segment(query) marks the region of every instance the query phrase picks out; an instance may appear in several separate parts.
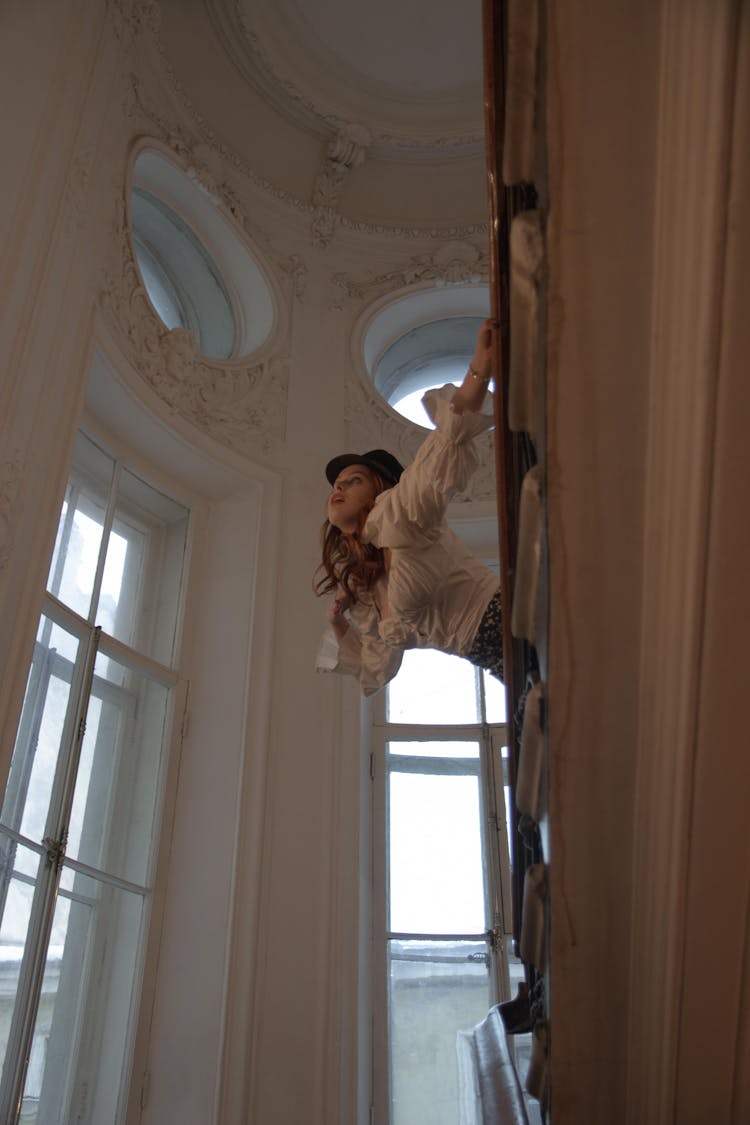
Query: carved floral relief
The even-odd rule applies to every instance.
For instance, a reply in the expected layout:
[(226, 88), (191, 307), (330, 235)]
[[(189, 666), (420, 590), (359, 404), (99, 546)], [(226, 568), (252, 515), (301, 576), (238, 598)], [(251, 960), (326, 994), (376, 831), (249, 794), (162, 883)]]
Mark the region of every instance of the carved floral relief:
[(167, 329), (154, 311), (138, 271), (129, 236), (124, 199), (120, 199), (117, 211), (113, 252), (119, 262), (105, 277), (100, 297), (100, 307), (124, 352), (140, 375), (169, 408), (219, 442), (246, 455), (270, 455), (285, 436), (288, 377), (288, 362), (284, 357), (274, 356), (255, 361), (246, 359), (223, 362), (209, 360), (200, 354), (192, 332), (184, 328)]
[(452, 240), (444, 243), (431, 253), (413, 256), (403, 265), (383, 273), (360, 280), (354, 280), (349, 273), (335, 273), (332, 278), (334, 286), (339, 289), (346, 298), (358, 300), (375, 298), (395, 290), (420, 283), (431, 282), (440, 287), (447, 286), (486, 283), (489, 278), (490, 261), (488, 251), (465, 241)]

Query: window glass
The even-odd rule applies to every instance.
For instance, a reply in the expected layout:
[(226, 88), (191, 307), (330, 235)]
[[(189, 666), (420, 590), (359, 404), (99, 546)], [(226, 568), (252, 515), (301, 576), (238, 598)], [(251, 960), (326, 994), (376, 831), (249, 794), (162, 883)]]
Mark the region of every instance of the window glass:
[(213, 359), (228, 359), (234, 351), (236, 332), (232, 306), (219, 269), (206, 248), (189, 225), (166, 203), (142, 188), (136, 186), (131, 193), (131, 210), (134, 250), (147, 292), (155, 310), (167, 328), (181, 326), (191, 329), (202, 354)]
[(473, 1089), (462, 1092), (457, 1047), (457, 1029), (470, 1029), (485, 1018), (490, 1001), (487, 947), (484, 941), (389, 941), (388, 986), (391, 1033), (391, 1125), (415, 1125), (418, 1121), (435, 1125), (455, 1125), (464, 1118), (461, 1108), (462, 1093), (469, 1096), (473, 1105)]
[(71, 686), (75, 662), (80, 644), (76, 638), (43, 616), (28, 678), (26, 692), (1, 813), (2, 824), (40, 844), (46, 832), (51, 798), (57, 775), (60, 752), (71, 735), (76, 700), (71, 698)]
[(39, 864), (39, 854), (17, 843), (0, 828), (0, 848), (2, 863), (0, 870), (0, 966), (3, 987), (0, 991), (0, 1064), (4, 1062), (15, 1006), (22, 960), (26, 946), (34, 891), (34, 882)]
[(448, 364), (436, 371), (426, 372), (426, 382), (417, 388), (404, 394), (398, 393), (393, 399), (391, 404), (396, 411), (408, 420), (427, 429), (435, 429), (434, 425), (424, 407), (422, 400), (427, 391), (434, 388), (440, 388), (450, 383), (456, 386), (460, 385), (466, 373), (468, 360)]
[[(498, 924), (498, 903), (508, 903), (505, 851), (498, 861), (494, 824), (502, 824), (503, 768), (489, 757), (499, 753), (503, 732), (487, 725), (502, 722), (505, 712), (503, 685), (465, 660), (426, 649), (407, 651), (400, 672), (386, 688), (386, 725), (374, 728), (385, 744), (384, 769), (383, 849), (384, 957), (388, 1002), (386, 1030), (390, 1106), (388, 1125), (410, 1125), (417, 1121), (453, 1125), (462, 1120), (468, 1104), (474, 1108), (470, 1030), (486, 1016), (489, 1004), (508, 995), (507, 960), (488, 942), (488, 929)], [(510, 918), (501, 921), (503, 935), (509, 930)]]
[(472, 665), (460, 657), (447, 655), (432, 649), (412, 649), (405, 652), (399, 675), (390, 683), (388, 691), (387, 720), (392, 723), (462, 724), (480, 722), (480, 704), (475, 672)]
[(107, 545), (106, 558), (96, 619), (108, 634), (166, 664), (171, 663), (173, 656), (188, 524), (189, 511), (127, 470), (123, 470), (119, 477), (113, 522)]
[(190, 323), (187, 314), (183, 308), (176, 288), (166, 272), (163, 266), (139, 238), (134, 238), (134, 244), (137, 260), (149, 298), (164, 325), (170, 330), (177, 327), (188, 328)]
[(493, 724), (504, 724), (506, 720), (506, 703), (505, 686), (497, 677), (486, 671), (482, 671), (482, 676), (485, 698), (485, 708), (487, 722)]
[(395, 766), (389, 773), (389, 835), (390, 931), (441, 934), (482, 933), (486, 927), (480, 817), (479, 781), (478, 776), (449, 776), (396, 772)]
[[(22, 1103), (22, 1121), (39, 1123), (70, 1121), (115, 1122), (123, 1078), (122, 1061), (126, 1055), (133, 983), (143, 910), (143, 898), (68, 869), (63, 874), (53, 920)], [(88, 1029), (76, 1035), (74, 1029)]]
[(459, 384), (463, 381), (474, 351), (476, 335), (483, 318), (472, 316), (449, 315), (413, 326), (390, 343), (372, 366), (371, 374), (376, 387), (393, 408), (411, 421), (426, 428), (433, 427), (421, 403), (424, 393), (429, 389), (450, 383)]
[(0, 1049), (5, 1060), (0, 1085), (0, 1121), (16, 1120), (19, 1105), (23, 1124), (70, 1121), (115, 1122), (129, 1071), (129, 1049), (145, 933), (143, 921), (156, 844), (172, 690), (178, 678), (169, 668), (173, 660), (187, 536), (188, 511), (109, 458), (95, 444), (80, 436), (61, 514), (45, 605), (37, 635), (0, 818), (0, 959), (4, 982), (0, 994)]
[(114, 470), (114, 462), (83, 434), (78, 434), (74, 454), (74, 467), (71, 472), (60, 517), (47, 588), (51, 593), (84, 618), (89, 617), (96, 579), (109, 492)]
[(168, 689), (143, 673), (135, 672), (100, 652), (97, 656), (71, 814), (67, 850), (68, 857), (140, 885), (148, 883), (154, 821), (160, 789), (161, 752), (167, 713)]

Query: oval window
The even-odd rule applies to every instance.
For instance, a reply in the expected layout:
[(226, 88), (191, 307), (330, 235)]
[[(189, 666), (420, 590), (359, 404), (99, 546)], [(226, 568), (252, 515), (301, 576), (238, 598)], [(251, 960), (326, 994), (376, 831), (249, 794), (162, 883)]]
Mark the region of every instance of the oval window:
[(438, 287), (402, 295), (381, 308), (365, 324), (362, 340), (362, 355), (366, 369), (376, 389), (387, 403), (409, 421), (426, 428), (433, 426), (420, 402), (426, 390), (450, 383), (458, 385), (463, 381), (474, 351), (477, 331), (488, 314), (489, 292), (485, 283)]
[(167, 328), (182, 327), (192, 331), (202, 354), (206, 357), (223, 360), (230, 358), (235, 350), (236, 330), (230, 299), (217, 267), (206, 249), (186, 223), (164, 202), (136, 186), (131, 193), (131, 212), (134, 248), (144, 284), (154, 308)]
[(186, 328), (194, 334), (199, 352), (208, 358), (222, 362), (255, 353), (269, 337), (276, 319), (270, 283), (239, 232), (222, 212), (219, 202), (162, 154), (148, 149), (141, 151), (134, 164), (130, 206), (133, 249), (148, 297), (166, 328)]
[(473, 354), (476, 336), (482, 317), (451, 317), (421, 325), (407, 332), (390, 345), (377, 362), (372, 374), (375, 385), (383, 396), (396, 411), (411, 421), (422, 426), (432, 426), (420, 401), (427, 390), (450, 383), (461, 384)]

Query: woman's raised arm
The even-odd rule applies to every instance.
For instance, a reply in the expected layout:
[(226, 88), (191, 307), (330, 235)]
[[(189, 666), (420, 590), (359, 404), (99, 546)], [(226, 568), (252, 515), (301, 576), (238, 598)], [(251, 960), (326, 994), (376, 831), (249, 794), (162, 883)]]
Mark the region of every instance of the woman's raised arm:
[(492, 375), (493, 334), (500, 329), (496, 322), (487, 319), (481, 326), (478, 332), (474, 355), (465, 378), (451, 401), (455, 413), (474, 412), (479, 411), (485, 398)]

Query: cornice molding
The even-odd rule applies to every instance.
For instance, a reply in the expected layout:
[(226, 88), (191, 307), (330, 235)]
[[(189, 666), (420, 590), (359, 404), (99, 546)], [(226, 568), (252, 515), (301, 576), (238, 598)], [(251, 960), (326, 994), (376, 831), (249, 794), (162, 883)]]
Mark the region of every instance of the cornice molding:
[[(148, 96), (138, 75), (131, 72), (126, 100), (126, 115), (131, 118), (142, 118), (156, 125), (165, 142), (177, 152), (193, 150), (202, 147), (212, 154), (212, 159), (237, 172), (262, 194), (305, 218), (310, 226), (313, 244), (324, 247), (330, 239), (325, 232), (340, 228), (350, 234), (381, 238), (440, 241), (487, 235), (487, 223), (458, 225), (449, 227), (405, 227), (354, 219), (342, 214), (333, 206), (331, 215), (325, 215), (315, 200), (305, 201), (277, 185), (256, 171), (218, 136), (211, 124), (193, 102), (177, 76), (166, 54), (160, 33), (161, 21), (154, 16), (148, 19), (133, 17), (133, 34), (150, 34), (163, 74), (178, 104), (190, 120), (193, 128), (191, 134), (162, 108), (158, 109)], [(321, 138), (327, 138), (335, 145), (338, 134), (347, 135), (364, 127), (338, 118), (324, 123), (319, 132)], [(132, 4), (137, 4), (138, 0), (109, 0), (118, 12)], [(155, 0), (148, 0), (148, 10), (159, 8)], [(331, 137), (332, 129), (337, 136)], [(368, 147), (372, 151), (372, 141)]]
[[(289, 121), (313, 135), (324, 137), (345, 127), (351, 118), (351, 109), (307, 92), (288, 74), (284, 73), (264, 44), (262, 38), (249, 23), (240, 0), (207, 0), (206, 7), (213, 26), (227, 54), (244, 80)], [(482, 120), (478, 120), (476, 129), (454, 133), (441, 133), (434, 130), (416, 131), (411, 127), (396, 131), (391, 127), (378, 127), (367, 121), (372, 135), (373, 154), (387, 158), (418, 162), (462, 158), (481, 154), (483, 142)], [(413, 99), (413, 92), (404, 91), (402, 103)], [(347, 76), (342, 75), (342, 89), (348, 89)]]
[(148, 133), (137, 140), (140, 145), (146, 148), (151, 137), (170, 151), (190, 179), (245, 232), (251, 241), (276, 268), (282, 278), (291, 278), (294, 297), (302, 302), (306, 292), (308, 268), (303, 258), (297, 253), (286, 255), (277, 250), (270, 237), (260, 224), (251, 219), (239, 191), (230, 179), (232, 165), (212, 146), (193, 136), (161, 114), (149, 99), (136, 75), (131, 73), (125, 97), (124, 108), (126, 117), (148, 128)]
[(432, 252), (413, 256), (404, 264), (380, 274), (357, 281), (347, 272), (334, 273), (331, 279), (333, 286), (341, 291), (343, 298), (356, 301), (371, 300), (402, 288), (432, 283), (439, 287), (486, 283), (489, 279), (490, 262), (488, 250), (467, 241), (450, 238)]

